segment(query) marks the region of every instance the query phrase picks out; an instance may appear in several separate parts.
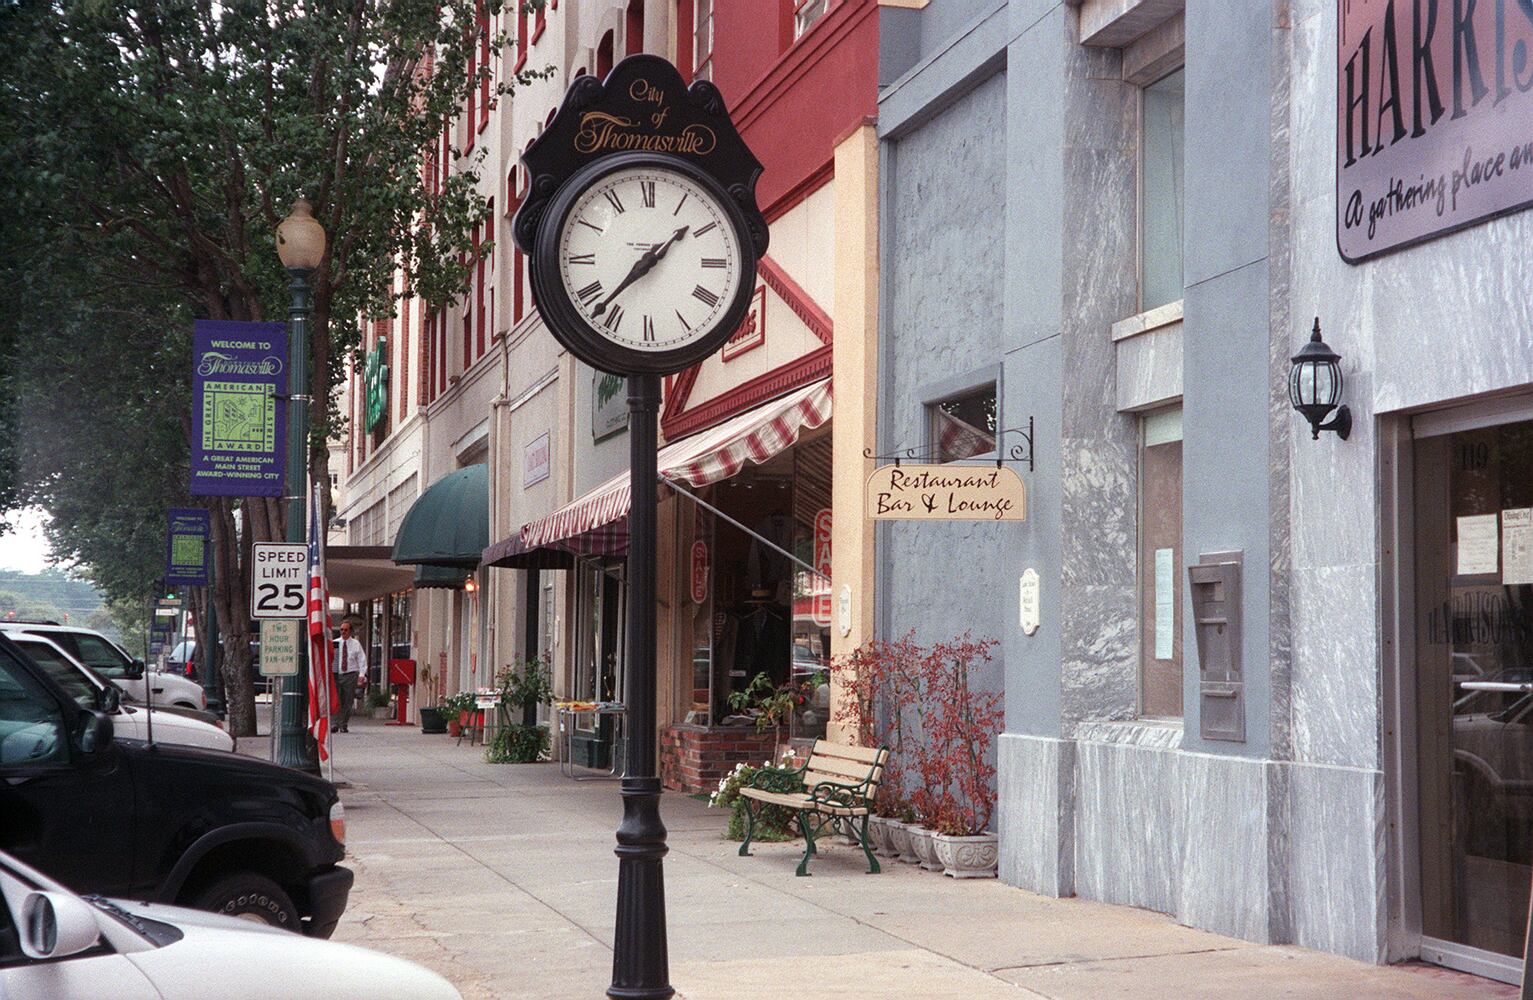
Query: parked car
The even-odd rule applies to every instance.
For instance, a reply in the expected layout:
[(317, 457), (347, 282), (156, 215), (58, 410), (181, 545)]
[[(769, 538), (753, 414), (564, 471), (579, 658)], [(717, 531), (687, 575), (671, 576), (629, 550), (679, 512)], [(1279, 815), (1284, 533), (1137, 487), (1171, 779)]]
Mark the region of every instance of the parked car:
[[(150, 739), (151, 732), (156, 741), (203, 747), (227, 752), (234, 749), (234, 739), (215, 722), (199, 719), (187, 714), (196, 710), (154, 707), (152, 722), (147, 707), (123, 702), (120, 690), (71, 657), (52, 641), (41, 636), (17, 632), (10, 637), (82, 708), (97, 709), (112, 716), (115, 737), (142, 740)], [(212, 721), (217, 719), (207, 713), (196, 712)]]
[(116, 1000), (209, 1000), (252, 995), (253, 983), (264, 1000), (374, 1000), (461, 1000), (460, 994), (441, 977), (409, 961), (350, 945), (307, 939), (236, 919), (162, 904), (127, 902), (77, 894), (32, 868), (0, 852), (0, 997), (34, 998), (112, 997)]
[(238, 916), (317, 937), (329, 937), (345, 909), (354, 874), (344, 867), (344, 811), (334, 786), (320, 778), (253, 758), (190, 747), (114, 739), (111, 715), (78, 704), (17, 644), (0, 633), (0, 848), (77, 891), (176, 904)]
[[(197, 640), (184, 640), (175, 646), (166, 659), (166, 671), (200, 683), (203, 665)], [(252, 656), (250, 666), (253, 690), (259, 693), (269, 691), (270, 679), (260, 674), (260, 640), (254, 640), (250, 643)]]
[(147, 673), (144, 661), (133, 658), (99, 632), (81, 627), (39, 622), (8, 622), (0, 623), (0, 631), (36, 634), (51, 639), (72, 656), (121, 688), (131, 700), (146, 703), (151, 692), (156, 706), (166, 704), (189, 708), (206, 709), (206, 697), (200, 685), (185, 678), (159, 672)]

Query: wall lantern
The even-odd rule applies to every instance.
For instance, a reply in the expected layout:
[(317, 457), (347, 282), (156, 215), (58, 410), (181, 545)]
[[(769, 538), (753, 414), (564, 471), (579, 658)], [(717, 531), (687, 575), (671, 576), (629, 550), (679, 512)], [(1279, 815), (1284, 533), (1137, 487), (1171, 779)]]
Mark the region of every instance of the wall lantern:
[[(1322, 430), (1334, 431), (1342, 441), (1348, 438), (1352, 424), (1350, 409), (1345, 405), (1339, 405), (1342, 396), (1343, 378), (1339, 365), (1340, 357), (1321, 340), (1320, 320), (1316, 317), (1310, 341), (1293, 357), (1289, 383), (1290, 397), (1293, 408), (1305, 416), (1312, 428), (1312, 438), (1317, 440)], [(1329, 421), (1323, 422), (1335, 410), (1335, 417)]]

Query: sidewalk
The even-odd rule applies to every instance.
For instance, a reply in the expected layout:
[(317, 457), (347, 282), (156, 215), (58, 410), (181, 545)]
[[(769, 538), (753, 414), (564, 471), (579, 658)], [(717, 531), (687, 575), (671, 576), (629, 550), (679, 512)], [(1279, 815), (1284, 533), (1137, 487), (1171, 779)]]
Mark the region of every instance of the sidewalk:
[[(865, 875), (859, 848), (825, 845), (808, 878), (793, 877), (800, 844), (753, 844), (754, 857), (737, 857), (737, 844), (722, 839), (725, 815), (687, 796), (667, 792), (661, 804), (671, 849), (665, 863), (672, 982), (684, 1000), (770, 1000), (811, 997), (979, 1000), (1044, 997), (1053, 1000), (1250, 1000), (1254, 998), (1454, 1000), (1518, 995), (1511, 987), (1423, 965), (1381, 968), (1292, 947), (1259, 946), (1182, 927), (1158, 913), (1073, 899), (1049, 899), (991, 881), (961, 882), (891, 862), (880, 876)], [(336, 779), (345, 781), (349, 855), (357, 882), (335, 938), (417, 960), (454, 980), (466, 998), (600, 998), (609, 982), (617, 873), (613, 834), (621, 814), (616, 781), (571, 782), (552, 765), (489, 765), (466, 743), (353, 717), (351, 733), (336, 735)], [(264, 736), (241, 749), (265, 756)]]

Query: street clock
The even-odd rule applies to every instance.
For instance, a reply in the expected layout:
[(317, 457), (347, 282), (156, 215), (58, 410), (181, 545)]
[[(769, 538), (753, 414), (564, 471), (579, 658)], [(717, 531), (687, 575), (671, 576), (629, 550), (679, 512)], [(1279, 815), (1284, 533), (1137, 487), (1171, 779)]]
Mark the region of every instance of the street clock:
[(767, 228), (753, 195), (761, 167), (735, 131), (716, 87), (704, 80), (685, 87), (673, 66), (654, 55), (636, 55), (621, 62), (604, 81), (582, 76), (571, 87), (555, 119), (523, 157), (530, 179), (529, 194), (513, 222), (517, 245), (530, 256), (534, 303), (555, 337), (577, 357), (599, 370), (620, 374), (665, 374), (681, 371), (720, 349), (744, 319), (756, 281), (756, 262), (767, 246)]

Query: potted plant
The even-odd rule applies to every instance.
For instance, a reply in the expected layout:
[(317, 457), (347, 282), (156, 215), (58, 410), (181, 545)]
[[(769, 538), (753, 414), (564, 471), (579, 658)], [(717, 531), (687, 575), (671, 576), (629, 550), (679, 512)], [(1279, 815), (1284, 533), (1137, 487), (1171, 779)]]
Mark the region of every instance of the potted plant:
[(392, 713), (390, 708), (391, 694), (386, 689), (379, 687), (374, 687), (369, 690), (365, 700), (365, 708), (374, 718), (383, 719), (391, 718)]
[[(553, 694), (550, 671), (544, 659), (530, 659), (519, 667), (507, 665), (497, 675), (499, 713), (503, 722), (486, 749), (486, 760), (490, 763), (534, 763), (541, 760), (549, 748), (549, 727), (537, 723), (538, 706), (551, 700)], [(512, 712), (520, 712), (521, 724), (508, 722)]]
[[(744, 800), (740, 795), (740, 789), (750, 783), (763, 770), (781, 772), (786, 778), (797, 774), (797, 767), (775, 766), (768, 762), (759, 767), (740, 763), (718, 783), (716, 791), (709, 796), (708, 807), (731, 809), (725, 834), (725, 838), (739, 842), (745, 839), (746, 820)], [(752, 840), (771, 842), (793, 840), (796, 835), (792, 828), (794, 813), (786, 807), (758, 802)]]
[(499, 699), (501, 707), (509, 711), (520, 711), (522, 726), (537, 726), (537, 706), (550, 702), (553, 696), (551, 673), (547, 660), (536, 658), (525, 661), (520, 667), (505, 666), (496, 678), (500, 694)]
[(831, 667), (845, 695), (839, 700), (832, 719), (846, 731), (854, 732), (857, 744), (867, 747), (889, 747), (891, 751), (872, 805), (868, 830), (873, 849), (884, 856), (915, 859), (909, 837), (902, 825), (905, 819), (915, 819), (906, 792), (906, 771), (908, 735), (916, 730), (919, 707), (918, 685), (914, 683), (921, 652), (911, 633), (896, 641), (874, 640), (833, 661)]
[(980, 878), (996, 876), (998, 850), (996, 834), (988, 830), (995, 808), (995, 766), (990, 762), (992, 745), (1005, 717), (1000, 693), (973, 689), (971, 682), (975, 666), (991, 661), (996, 639), (974, 640), (967, 634), (933, 647), (925, 665), (930, 709), (930, 752), (937, 761), (941, 785), (933, 800), (934, 845), (945, 874), (958, 878)]
[(470, 692), (462, 692), (443, 698), (435, 710), (445, 722), (446, 731), (449, 736), (456, 737), (461, 735), (463, 725), (474, 707), (474, 695)]
[(443, 714), (443, 709), (439, 706), (422, 707), (418, 711), (421, 730), (422, 734), (441, 734), (447, 732), (447, 719)]
[(770, 728), (776, 728), (779, 738), (774, 744), (774, 758), (780, 755), (780, 738), (782, 727), (787, 724), (793, 712), (807, 701), (807, 693), (801, 689), (802, 685), (787, 684), (775, 686), (767, 672), (759, 672), (749, 683), (744, 690), (731, 693), (728, 698), (729, 707), (737, 713), (754, 715), (757, 733)]

